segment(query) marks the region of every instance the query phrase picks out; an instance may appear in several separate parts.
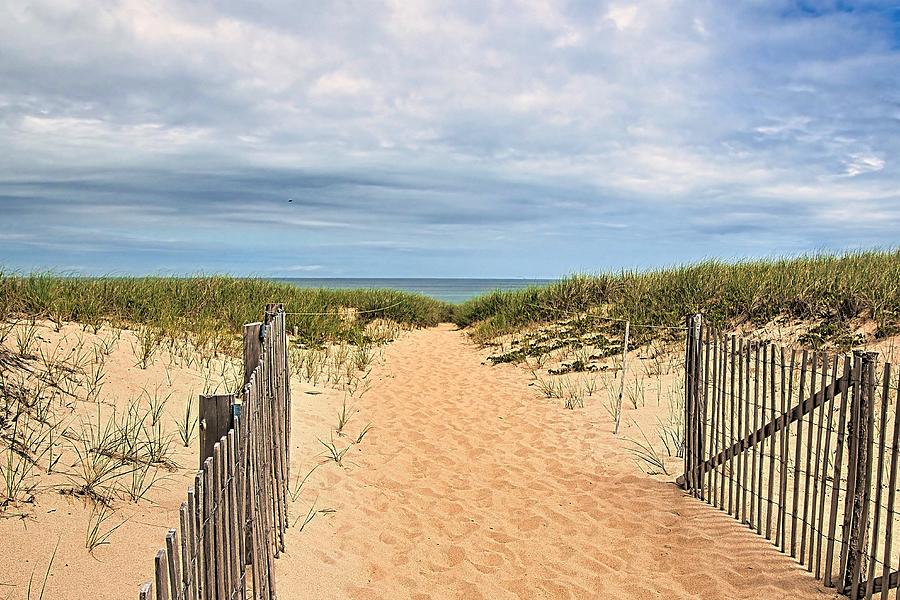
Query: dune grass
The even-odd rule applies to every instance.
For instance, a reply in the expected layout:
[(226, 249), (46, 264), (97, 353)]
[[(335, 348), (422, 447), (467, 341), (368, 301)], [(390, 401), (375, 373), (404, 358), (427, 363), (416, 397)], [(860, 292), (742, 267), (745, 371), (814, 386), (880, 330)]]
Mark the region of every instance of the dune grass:
[[(475, 340), (484, 341), (534, 324), (548, 322), (577, 313), (591, 312), (646, 325), (682, 326), (686, 314), (698, 312), (722, 327), (746, 322), (760, 326), (778, 317), (817, 322), (815, 331), (825, 339), (843, 336), (850, 321), (859, 318), (873, 319), (877, 325), (876, 338), (900, 332), (900, 250), (859, 252), (836, 255), (823, 254), (773, 260), (744, 261), (732, 264), (714, 260), (671, 268), (644, 272), (630, 271), (592, 275), (573, 275), (553, 284), (506, 292), (497, 291), (471, 300), (455, 307), (454, 320), (459, 326), (470, 327)], [(638, 329), (632, 333), (639, 339), (661, 335), (665, 330)]]
[[(288, 312), (327, 313), (320, 315), (288, 315), (287, 326), (291, 331), (295, 328), (304, 342), (318, 344), (361, 336), (367, 323), (376, 319), (387, 319), (409, 326), (430, 326), (449, 319), (451, 310), (449, 305), (422, 295), (381, 289), (337, 290), (299, 288), (289, 284), (257, 279), (218, 276), (177, 278), (173, 277), (67, 277), (52, 273), (12, 274), (0, 272), (0, 321), (16, 317), (47, 318), (54, 322), (74, 321), (96, 329), (106, 322), (121, 326), (138, 327), (149, 340), (154, 336), (175, 337), (181, 331), (208, 336), (239, 333), (243, 324), (260, 320), (263, 307), (269, 302), (283, 302)], [(347, 318), (348, 309), (358, 311), (357, 318)], [(370, 311), (389, 306), (387, 310)]]

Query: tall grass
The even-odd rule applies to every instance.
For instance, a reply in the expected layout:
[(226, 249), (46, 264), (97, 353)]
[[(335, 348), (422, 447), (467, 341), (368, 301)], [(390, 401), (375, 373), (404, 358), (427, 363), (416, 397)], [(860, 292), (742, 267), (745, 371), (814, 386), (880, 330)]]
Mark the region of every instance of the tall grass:
[[(840, 324), (858, 317), (872, 318), (877, 324), (876, 338), (900, 332), (900, 250), (846, 253), (841, 255), (822, 254), (773, 260), (746, 261), (730, 264), (715, 260), (671, 268), (644, 272), (634, 271), (571, 276), (553, 284), (506, 292), (497, 291), (471, 300), (456, 307), (453, 320), (460, 326), (473, 326), (474, 337), (482, 340), (518, 330), (531, 324), (556, 320), (570, 312), (592, 312), (641, 324), (675, 326), (683, 325), (685, 314), (700, 312), (717, 324), (728, 325), (743, 322), (761, 325), (779, 316)], [(646, 329), (637, 329), (637, 335), (646, 338), (660, 334)], [(834, 327), (828, 335), (839, 335), (840, 327)]]
[[(0, 271), (0, 319), (13, 315), (51, 318), (57, 322), (74, 321), (96, 325), (105, 321), (118, 325), (151, 327), (171, 339), (184, 331), (213, 335), (217, 332), (238, 333), (243, 324), (259, 320), (261, 308), (268, 302), (283, 302), (288, 312), (327, 314), (288, 315), (287, 326), (291, 331), (295, 328), (304, 341), (315, 344), (340, 339), (351, 339), (362, 335), (366, 323), (381, 318), (412, 326), (430, 326), (450, 319), (451, 305), (421, 295), (382, 289), (337, 290), (301, 288), (289, 284), (260, 279), (209, 276), (181, 278), (169, 277), (67, 277), (52, 273), (11, 274)], [(347, 318), (355, 309), (356, 318)], [(373, 310), (389, 306), (386, 310)]]

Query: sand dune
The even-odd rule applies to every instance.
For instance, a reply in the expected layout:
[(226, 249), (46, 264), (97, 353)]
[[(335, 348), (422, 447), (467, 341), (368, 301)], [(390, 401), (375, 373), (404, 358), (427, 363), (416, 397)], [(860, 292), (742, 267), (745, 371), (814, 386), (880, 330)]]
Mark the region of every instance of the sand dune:
[[(673, 484), (641, 474), (619, 440), (611, 435), (609, 418), (597, 409), (564, 410), (528, 387), (523, 373), (516, 367), (483, 365), (484, 355), (449, 325), (409, 334), (385, 349), (385, 362), (374, 370), (372, 388), (357, 404), (356, 426), (371, 420), (374, 429), (344, 460), (343, 467), (331, 462), (317, 469), (292, 511), (296, 519), (316, 497), (315, 509), (324, 508), (303, 531), (290, 531), (288, 553), (278, 561), (279, 598), (638, 598), (834, 598), (834, 594), (762, 539), (723, 514), (681, 493)], [(298, 395), (297, 436), (309, 438), (311, 426), (302, 403), (321, 403), (320, 398)], [(301, 471), (303, 453), (297, 451), (293, 470)], [(307, 438), (297, 448), (312, 448)]]

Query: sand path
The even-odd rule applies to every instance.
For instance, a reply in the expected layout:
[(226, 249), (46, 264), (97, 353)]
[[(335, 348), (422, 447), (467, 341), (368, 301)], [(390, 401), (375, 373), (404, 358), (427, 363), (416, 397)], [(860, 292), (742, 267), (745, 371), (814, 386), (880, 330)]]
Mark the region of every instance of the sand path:
[[(280, 599), (338, 598), (751, 598), (834, 598), (832, 594), (789, 559), (730, 518), (685, 495), (672, 485), (643, 476), (610, 430), (609, 421), (580, 410), (567, 411), (528, 388), (522, 372), (514, 367), (483, 365), (484, 355), (449, 325), (408, 334), (386, 349), (385, 363), (374, 371), (372, 389), (357, 403), (362, 421), (372, 421), (375, 427), (341, 466), (326, 463), (314, 475), (318, 507), (335, 509), (334, 513), (318, 515), (304, 531), (290, 530), (289, 551), (277, 562)], [(293, 509), (294, 516), (303, 511), (299, 502)]]

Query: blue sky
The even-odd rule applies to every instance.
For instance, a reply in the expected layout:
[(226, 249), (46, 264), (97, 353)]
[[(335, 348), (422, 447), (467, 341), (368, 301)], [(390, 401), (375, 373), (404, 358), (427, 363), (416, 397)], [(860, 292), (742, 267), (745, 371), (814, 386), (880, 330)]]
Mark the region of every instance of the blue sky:
[(208, 1), (14, 0), (0, 4), (0, 266), (17, 271), (48, 268), (79, 273), (225, 273), (270, 276), (552, 277), (575, 271), (661, 266), (711, 257), (728, 259), (899, 245), (900, 211), (900, 2), (448, 1), (391, 0), (386, 2)]

